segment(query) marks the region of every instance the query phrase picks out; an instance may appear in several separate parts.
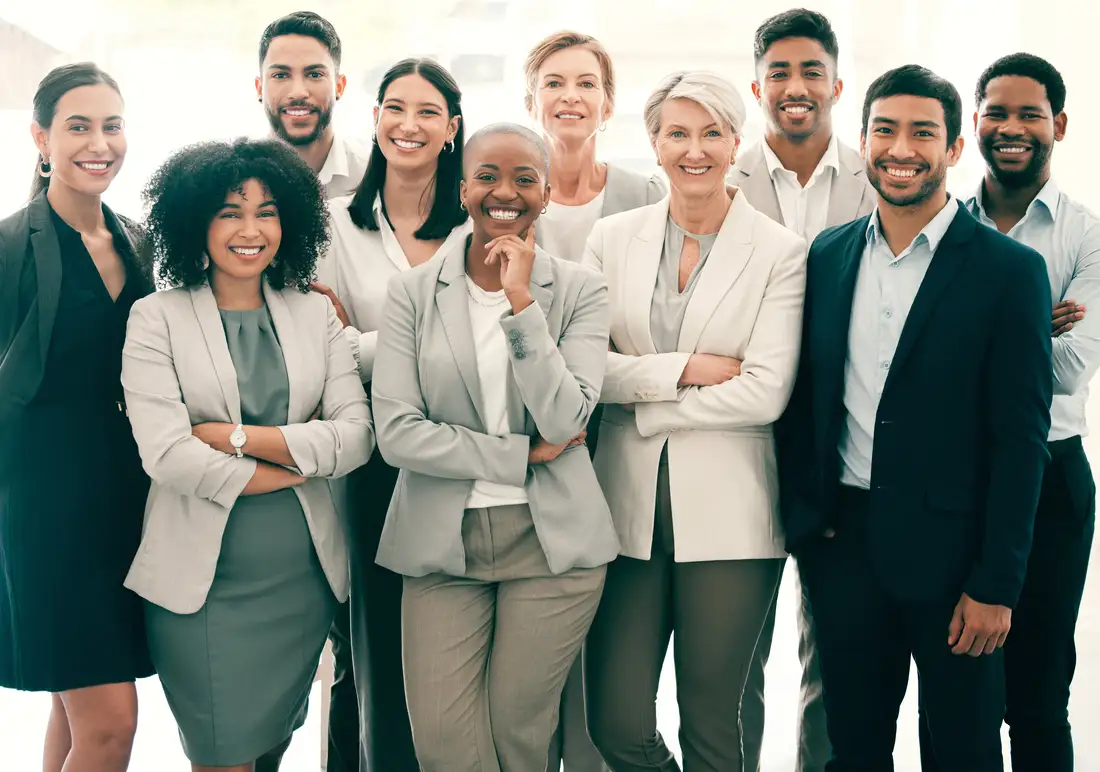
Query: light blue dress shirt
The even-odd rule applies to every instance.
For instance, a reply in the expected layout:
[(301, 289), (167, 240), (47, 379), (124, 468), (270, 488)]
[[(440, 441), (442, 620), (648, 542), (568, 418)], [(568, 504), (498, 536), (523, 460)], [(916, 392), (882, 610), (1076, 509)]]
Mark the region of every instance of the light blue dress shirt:
[(844, 403), (846, 415), (838, 446), (842, 461), (841, 484), (866, 489), (870, 487), (874, 433), (879, 403), (895, 351), (911, 307), (935, 253), (959, 209), (961, 203), (949, 196), (947, 203), (921, 231), (907, 248), (895, 256), (882, 233), (877, 208), (871, 214), (866, 233), (866, 242), (858, 271), (854, 293), (845, 368)]
[[(1054, 396), (1052, 400), (1050, 441), (1087, 435), (1086, 410), (1089, 391), (1088, 386), (1100, 363), (1100, 218), (1061, 192), (1053, 180), (1049, 180), (1028, 207), (1023, 218), (1006, 234), (1039, 252), (1045, 258), (1055, 306), (1067, 297), (1086, 307), (1085, 319), (1075, 324), (1072, 330), (1053, 339)], [(983, 224), (997, 228), (982, 206), (982, 186), (966, 203), (969, 210)]]

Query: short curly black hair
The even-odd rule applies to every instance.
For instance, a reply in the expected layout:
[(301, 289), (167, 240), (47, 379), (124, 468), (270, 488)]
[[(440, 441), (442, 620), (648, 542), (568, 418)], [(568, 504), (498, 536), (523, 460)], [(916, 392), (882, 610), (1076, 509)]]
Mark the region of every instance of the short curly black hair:
[(275, 139), (254, 140), (243, 138), (232, 141), (207, 141), (182, 148), (155, 172), (142, 194), (149, 211), (146, 225), (159, 280), (173, 287), (197, 287), (208, 281), (203, 265), (209, 227), (230, 191), (240, 190), (245, 182), (254, 179), (266, 186), (277, 206), (283, 237), (277, 254), (263, 276), (275, 289), (294, 287), (305, 293), (314, 279), (316, 262), (329, 246), (328, 208), (322, 186), (313, 170), (289, 147)]

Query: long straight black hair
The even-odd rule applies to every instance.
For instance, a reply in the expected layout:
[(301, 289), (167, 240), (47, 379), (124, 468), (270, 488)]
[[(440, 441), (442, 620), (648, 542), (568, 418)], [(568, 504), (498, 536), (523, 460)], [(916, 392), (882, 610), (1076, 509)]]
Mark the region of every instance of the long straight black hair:
[[(48, 73), (41, 81), (33, 99), (33, 120), (38, 126), (48, 130), (52, 124), (58, 103), (65, 94), (74, 89), (86, 86), (105, 84), (121, 95), (117, 82), (109, 75), (92, 62), (82, 62), (59, 66)], [(31, 200), (49, 187), (49, 179), (39, 174), (46, 159), (40, 159), (36, 164), (30, 195)]]
[[(377, 105), (383, 104), (388, 87), (398, 78), (412, 74), (418, 74), (433, 85), (444, 97), (450, 118), (459, 117), (459, 125), (450, 150), (444, 148), (439, 155), (434, 181), (434, 200), (427, 219), (414, 235), (419, 240), (436, 240), (446, 238), (453, 229), (465, 221), (467, 214), (461, 207), (460, 188), (462, 177), (462, 152), (464, 144), (465, 130), (461, 107), (461, 92), (452, 75), (434, 60), (423, 58), (407, 58), (392, 66), (384, 75), (378, 89)], [(373, 210), (375, 199), (383, 192), (387, 168), (387, 162), (376, 136), (363, 180), (349, 205), (349, 213), (354, 225), (374, 232), (380, 229)]]

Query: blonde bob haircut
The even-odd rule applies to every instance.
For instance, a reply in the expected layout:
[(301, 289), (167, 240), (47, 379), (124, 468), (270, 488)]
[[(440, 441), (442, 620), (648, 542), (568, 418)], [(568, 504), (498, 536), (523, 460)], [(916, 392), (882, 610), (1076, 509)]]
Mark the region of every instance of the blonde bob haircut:
[(655, 140), (660, 131), (662, 106), (668, 101), (674, 99), (685, 99), (696, 102), (709, 112), (716, 122), (729, 126), (735, 137), (740, 137), (746, 115), (745, 103), (735, 86), (720, 75), (707, 71), (679, 71), (666, 76), (652, 93), (646, 102), (643, 115), (647, 132), (651, 140)]
[(605, 47), (594, 37), (574, 31), (562, 31), (553, 34), (540, 41), (529, 53), (525, 61), (524, 70), (526, 89), (524, 100), (525, 108), (529, 111), (533, 108), (535, 92), (537, 88), (539, 70), (550, 56), (560, 51), (575, 47), (582, 47), (592, 52), (597, 59), (601, 70), (601, 81), (609, 112), (614, 108), (615, 98), (615, 79), (611, 58)]

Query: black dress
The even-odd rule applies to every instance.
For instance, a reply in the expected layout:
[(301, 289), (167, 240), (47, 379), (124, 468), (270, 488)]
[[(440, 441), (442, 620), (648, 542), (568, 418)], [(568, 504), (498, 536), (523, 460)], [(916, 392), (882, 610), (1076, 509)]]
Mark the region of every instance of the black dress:
[[(29, 691), (60, 692), (90, 686), (133, 681), (154, 674), (146, 644), (142, 602), (122, 585), (139, 544), (148, 485), (122, 404), (121, 355), (130, 306), (147, 291), (147, 283), (128, 267), (126, 287), (113, 302), (79, 234), (50, 210), (63, 264), (61, 290), (41, 384), (34, 399), (3, 431), (0, 441), (0, 686)], [(114, 232), (116, 249), (129, 252), (129, 243), (120, 232)], [(106, 218), (110, 227), (120, 227), (113, 217)]]

